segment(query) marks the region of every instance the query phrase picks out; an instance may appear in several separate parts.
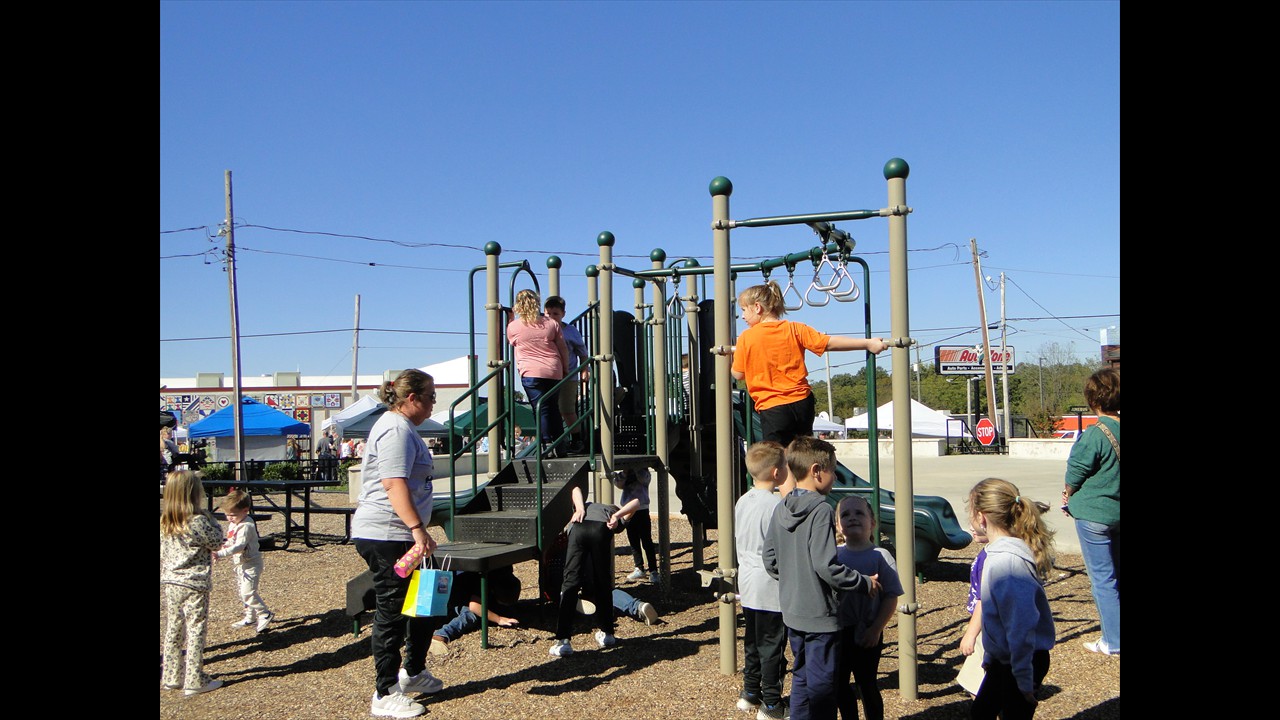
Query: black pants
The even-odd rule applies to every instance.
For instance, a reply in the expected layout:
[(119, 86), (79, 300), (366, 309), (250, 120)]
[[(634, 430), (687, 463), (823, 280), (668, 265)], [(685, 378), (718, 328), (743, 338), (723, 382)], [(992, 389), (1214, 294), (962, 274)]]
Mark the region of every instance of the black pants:
[(647, 555), (648, 563), (647, 568), (649, 572), (657, 572), (658, 568), (655, 544), (652, 539), (651, 519), (647, 508), (642, 508), (633, 514), (626, 528), (626, 533), (632, 550), (634, 566), (645, 570), (645, 556)]
[[(612, 597), (613, 532), (601, 521), (584, 521), (574, 526), (568, 536), (557, 626), (556, 639), (566, 639), (571, 637), (577, 601), (584, 584), (589, 584), (593, 592), (596, 611), (593, 617), (598, 628), (609, 634), (614, 632), (614, 613)], [(588, 583), (587, 574), (591, 577)]]
[[(972, 706), (971, 717), (975, 720), (995, 720), (998, 714), (1002, 720), (1028, 720), (1033, 717), (1037, 706), (1027, 701), (1018, 687), (1011, 666), (994, 660), (988, 660), (985, 665), (986, 675)], [(1049, 650), (1036, 650), (1033, 655), (1033, 671), (1034, 683), (1038, 686), (1049, 670), (1050, 659)]]
[(842, 628), (841, 656), (838, 672), (837, 703), (842, 720), (857, 720), (858, 715), (856, 694), (850, 684), (850, 677), (856, 683), (862, 696), (863, 712), (868, 720), (883, 720), (884, 714), (883, 700), (878, 685), (878, 667), (884, 647), (882, 641), (870, 648), (858, 646), (856, 642), (857, 627)]
[(374, 577), (376, 604), (371, 635), (372, 651), (376, 672), (376, 688), (380, 697), (398, 689), (398, 674), (402, 663), (401, 646), (407, 653), (403, 666), (412, 677), (426, 668), (425, 660), (433, 632), (443, 618), (416, 618), (404, 616), (401, 612), (411, 578), (401, 578), (394, 571), (394, 564), (415, 544), (411, 541), (381, 541), (356, 538), (354, 542), (357, 553), (365, 560)]
[(758, 440), (775, 440), (785, 447), (797, 436), (812, 436), (815, 413), (815, 397), (811, 394), (806, 398), (799, 401), (770, 408), (759, 412), (762, 437)]
[(743, 688), (745, 692), (757, 695), (765, 705), (776, 706), (781, 700), (785, 670), (784, 648), (786, 641), (786, 629), (780, 612), (763, 611), (744, 607), (744, 655)]

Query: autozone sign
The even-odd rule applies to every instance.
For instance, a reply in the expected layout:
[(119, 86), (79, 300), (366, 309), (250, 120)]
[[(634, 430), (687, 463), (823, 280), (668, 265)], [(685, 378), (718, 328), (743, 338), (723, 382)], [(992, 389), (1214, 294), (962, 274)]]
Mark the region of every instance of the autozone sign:
[[(985, 372), (982, 349), (971, 346), (935, 346), (935, 365), (939, 374), (946, 375), (966, 375), (981, 374)], [(1014, 374), (1014, 346), (1007, 346), (1002, 350), (998, 347), (991, 347), (990, 352), (993, 372), (998, 373), (1006, 371), (1010, 374)]]

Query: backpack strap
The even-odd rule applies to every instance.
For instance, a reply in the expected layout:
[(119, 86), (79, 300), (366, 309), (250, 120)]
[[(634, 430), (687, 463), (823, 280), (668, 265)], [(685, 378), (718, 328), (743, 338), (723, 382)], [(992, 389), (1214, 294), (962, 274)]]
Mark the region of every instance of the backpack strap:
[(1108, 428), (1100, 420), (1095, 424), (1110, 442), (1114, 450), (1118, 461), (1120, 458), (1120, 448), (1118, 442), (1109, 428)]

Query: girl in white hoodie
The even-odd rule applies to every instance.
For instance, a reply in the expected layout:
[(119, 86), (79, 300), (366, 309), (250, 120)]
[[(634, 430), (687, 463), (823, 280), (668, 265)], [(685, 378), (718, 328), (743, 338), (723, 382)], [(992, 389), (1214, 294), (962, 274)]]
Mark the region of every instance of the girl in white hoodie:
[(990, 536), (981, 582), (982, 637), (984, 646), (986, 675), (972, 707), (971, 717), (977, 720), (1021, 720), (1033, 717), (1037, 704), (1034, 692), (1048, 671), (1050, 650), (1055, 642), (1055, 628), (1043, 584), (1053, 563), (1052, 534), (1041, 517), (1046, 505), (1021, 496), (1017, 487), (1005, 480), (989, 478), (980, 482), (970, 491), (969, 504), (974, 526)]

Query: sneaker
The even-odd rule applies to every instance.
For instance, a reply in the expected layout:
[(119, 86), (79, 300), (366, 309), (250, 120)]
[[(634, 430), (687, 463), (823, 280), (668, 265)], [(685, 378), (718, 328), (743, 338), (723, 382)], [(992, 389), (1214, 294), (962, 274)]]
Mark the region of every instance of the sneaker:
[(549, 655), (557, 657), (566, 657), (574, 652), (569, 639), (555, 639), (549, 650)]
[(437, 655), (449, 655), (448, 641), (439, 636), (433, 636), (429, 649), (430, 654)]
[(790, 717), (789, 707), (780, 701), (778, 704), (773, 706), (761, 705), (758, 710), (756, 716), (757, 720), (788, 720)]
[(737, 703), (737, 708), (742, 711), (749, 712), (756, 710), (761, 705), (762, 701), (760, 695), (745, 690), (741, 693)]
[(247, 627), (254, 626), (257, 621), (253, 616), (247, 616), (240, 620), (231, 623), (231, 627)]
[(637, 567), (627, 576), (626, 580), (631, 581), (635, 581), (639, 580), (645, 576), (645, 572), (641, 568)]
[(649, 583), (656, 585), (660, 583), (660, 576), (658, 572), (654, 571), (649, 573)]
[(402, 693), (398, 692), (392, 692), (380, 698), (375, 690), (371, 706), (371, 714), (375, 716), (402, 718), (416, 717), (426, 712), (425, 706), (411, 699)]
[(576, 611), (581, 614), (591, 616), (595, 614), (597, 609), (594, 602), (586, 599), (579, 599), (576, 604)]
[(264, 631), (274, 618), (274, 613), (267, 613), (258, 617), (256, 624), (256, 631), (260, 633)]
[(414, 693), (433, 694), (443, 689), (443, 682), (431, 674), (429, 669), (424, 668), (418, 675), (410, 676), (403, 666), (399, 671), (399, 688), (401, 693), (407, 695)]
[(1084, 642), (1083, 645), (1089, 652), (1110, 656), (1120, 655), (1119, 650), (1113, 650), (1101, 639), (1095, 642)]
[(652, 604), (643, 601), (639, 603), (637, 610), (644, 623), (651, 626), (655, 624), (658, 618), (658, 613)]
[(209, 682), (202, 687), (198, 688), (188, 688), (184, 691), (186, 696), (191, 696), (208, 692), (210, 692), (219, 688), (224, 684), (222, 680), (211, 678)]
[(180, 684), (170, 684), (165, 683), (161, 686), (165, 690), (180, 690), (183, 686)]
[(602, 648), (612, 647), (617, 644), (616, 638), (611, 634), (600, 630), (595, 633), (595, 639), (598, 645)]

